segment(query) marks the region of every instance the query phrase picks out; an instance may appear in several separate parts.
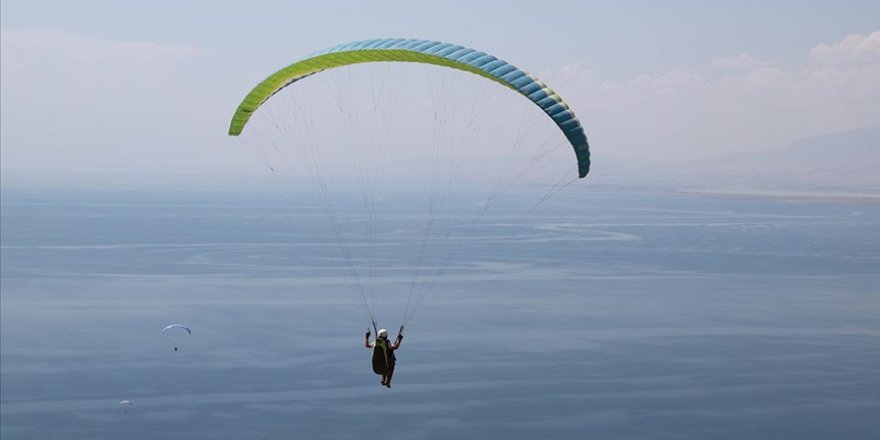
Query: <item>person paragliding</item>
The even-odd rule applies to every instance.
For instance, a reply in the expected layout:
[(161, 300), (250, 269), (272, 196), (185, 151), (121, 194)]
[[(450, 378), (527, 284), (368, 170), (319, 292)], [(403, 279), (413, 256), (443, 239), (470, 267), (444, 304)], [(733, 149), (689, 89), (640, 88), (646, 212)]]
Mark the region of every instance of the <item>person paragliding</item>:
[[(287, 187), (279, 171), (281, 164), (297, 177), (310, 177), (351, 278), (371, 319), (376, 307), (380, 266), (377, 256), (377, 219), (384, 219), (378, 212), (377, 203), (382, 197), (377, 193), (384, 164), (408, 161), (428, 164), (430, 171), (418, 187), (430, 188), (427, 215), (408, 213), (404, 218), (424, 218), (424, 227), (406, 307), (400, 322), (406, 324), (435, 282), (455, 259), (462, 239), (449, 235), (459, 230), (465, 235), (484, 214), (493, 201), (543, 159), (555, 156), (555, 146), (570, 147), (577, 162), (567, 160), (580, 179), (588, 175), (591, 166), (589, 145), (583, 126), (568, 103), (544, 82), (504, 60), (487, 53), (455, 44), (415, 39), (373, 39), (346, 43), (316, 51), (275, 72), (251, 89), (233, 113), (228, 130), (229, 136), (241, 136), (247, 127), (257, 132), (246, 136), (269, 170)], [(334, 88), (335, 103), (344, 119), (339, 121), (320, 117), (321, 111), (307, 100), (300, 102), (296, 94), (288, 96), (293, 100), (279, 103), (275, 97), (288, 86), (306, 96), (314, 82), (304, 80), (331, 70), (367, 63), (415, 63), (466, 72), (500, 85), (521, 96), (523, 105), (546, 115), (558, 129), (543, 141), (524, 137), (532, 123), (519, 125), (509, 153), (497, 165), (504, 165), (503, 174), (490, 177), (481, 171), (482, 160), (462, 166), (472, 158), (495, 156), (494, 150), (476, 151), (481, 140), (473, 142), (470, 135), (479, 132), (481, 124), (472, 118), (482, 113), (506, 122), (509, 114), (484, 102), (483, 94), (475, 95), (452, 84), (433, 88), (433, 117), (431, 149), (425, 149), (413, 156), (398, 157), (387, 141), (396, 132), (381, 129), (387, 126), (396, 130), (410, 130), (409, 119), (392, 116), (410, 112), (409, 106), (394, 105), (384, 89), (397, 89), (396, 80), (383, 75), (383, 80), (373, 85), (371, 107), (377, 122), (374, 133), (364, 133), (346, 104), (349, 94), (338, 87)], [(388, 340), (388, 330), (379, 331), (374, 320), (366, 332), (365, 346), (372, 351), (373, 371), (382, 377), (381, 385), (390, 388), (396, 361), (395, 352), (402, 342), (403, 324), (394, 343)], [(492, 180), (497, 181), (482, 204), (464, 203), (462, 208), (474, 206), (468, 227), (457, 226), (457, 209), (440, 214), (444, 205), (458, 205), (450, 202), (449, 189), (457, 184), (482, 186)], [(346, 166), (352, 166), (363, 203), (364, 218), (346, 223), (363, 225), (366, 236), (360, 237), (361, 230), (342, 231), (334, 197), (346, 198), (353, 187), (348, 185)], [(566, 186), (562, 175), (532, 209)], [(446, 120), (457, 113), (473, 115), (461, 129)], [(515, 165), (510, 159), (530, 156), (520, 148), (533, 143), (531, 159)], [(464, 182), (455, 182), (455, 171), (470, 178)], [(471, 112), (460, 112), (469, 102), (476, 104)], [(271, 99), (278, 104), (259, 110)], [(358, 255), (362, 238), (366, 255)], [(376, 333), (376, 341), (370, 342), (371, 330)], [(335, 189), (330, 180), (335, 180), (342, 188)], [(422, 175), (406, 169), (405, 175)], [(508, 141), (498, 139), (499, 149)], [(358, 240), (357, 244), (347, 242), (348, 237)], [(255, 125), (247, 125), (256, 114)], [(327, 104), (323, 96), (316, 103)], [(420, 160), (430, 153), (432, 160)], [(284, 152), (278, 148), (283, 145), (290, 149)], [(450, 223), (444, 235), (447, 217)], [(525, 123), (530, 113), (523, 113)], [(372, 285), (362, 285), (369, 278)]]
[(368, 327), (365, 336), (365, 347), (372, 350), (372, 364), (374, 373), (381, 375), (381, 385), (390, 388), (396, 362), (396, 357), (394, 353), (400, 346), (403, 338), (403, 326), (401, 326), (395, 340), (392, 344), (388, 338), (388, 331), (385, 329), (378, 330), (376, 340), (370, 343), (371, 332)]
[(133, 407), (135, 405), (129, 400), (121, 400), (118, 404), (119, 407), (124, 411), (122, 412), (127, 413), (129, 409)]
[(162, 334), (171, 336), (175, 338), (175, 343), (173, 348), (176, 353), (178, 350), (178, 338), (183, 334), (189, 335), (193, 333), (187, 325), (179, 324), (170, 324), (162, 329)]

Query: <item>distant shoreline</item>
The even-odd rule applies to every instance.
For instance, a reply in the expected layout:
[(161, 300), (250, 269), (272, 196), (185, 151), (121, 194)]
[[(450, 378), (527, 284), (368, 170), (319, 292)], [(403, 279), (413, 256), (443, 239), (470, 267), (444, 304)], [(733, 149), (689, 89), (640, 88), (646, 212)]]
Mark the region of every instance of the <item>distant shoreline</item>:
[[(71, 178), (64, 176), (54, 179), (12, 179), (7, 176), (0, 180), (0, 186), (5, 194), (10, 191), (41, 192), (54, 190), (127, 192), (160, 191), (186, 193), (218, 193), (278, 196), (283, 193), (275, 182), (265, 176), (241, 175), (228, 176), (202, 175), (172, 175), (125, 177), (117, 175), (88, 175)], [(880, 204), (880, 191), (875, 193), (858, 189), (841, 189), (837, 191), (807, 190), (791, 190), (748, 188), (733, 189), (717, 188), (683, 188), (672, 185), (658, 184), (628, 185), (610, 184), (593, 180), (585, 182), (593, 190), (613, 192), (660, 193), (733, 199), (770, 200), (796, 202)], [(419, 193), (420, 189), (410, 185), (389, 185), (393, 188), (407, 188), (402, 192)], [(308, 187), (286, 194), (290, 196), (295, 193), (305, 195), (311, 194), (312, 188)], [(523, 184), (520, 189), (533, 189), (536, 187)], [(392, 194), (396, 191), (389, 189)], [(458, 188), (466, 190), (471, 188)]]
[(696, 195), (743, 199), (757, 199), (799, 202), (851, 203), (866, 204), (880, 204), (880, 194), (875, 194), (860, 192), (845, 192), (797, 191), (764, 190), (756, 189), (728, 190), (722, 189), (689, 189), (672, 191), (685, 195)]

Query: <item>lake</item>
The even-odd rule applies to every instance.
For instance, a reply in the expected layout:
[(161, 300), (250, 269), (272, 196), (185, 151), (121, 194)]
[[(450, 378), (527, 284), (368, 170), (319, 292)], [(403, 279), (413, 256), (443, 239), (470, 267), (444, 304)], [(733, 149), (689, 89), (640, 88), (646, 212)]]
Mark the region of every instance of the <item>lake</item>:
[[(446, 248), (449, 261), (426, 259), (428, 290), (408, 322), (392, 390), (380, 387), (362, 340), (372, 312), (394, 336), (413, 283), (413, 263), (419, 256), (419, 228), (406, 213), (415, 196), (388, 197), (378, 215), (372, 268), (363, 266), (363, 237), (341, 233), (353, 252), (343, 259), (321, 208), (305, 199), (292, 200), (273, 192), (179, 189), (5, 187), (2, 195), (0, 331), (0, 433), (3, 439), (351, 439), (374, 438), (405, 439), (877, 439), (880, 432), (880, 205), (617, 191), (585, 186), (567, 188), (525, 218), (501, 203)], [(174, 337), (160, 332), (170, 322), (190, 325), (193, 335)], [(447, 228), (467, 222), (465, 217), (448, 217)], [(124, 399), (134, 404), (125, 411), (117, 403)]]

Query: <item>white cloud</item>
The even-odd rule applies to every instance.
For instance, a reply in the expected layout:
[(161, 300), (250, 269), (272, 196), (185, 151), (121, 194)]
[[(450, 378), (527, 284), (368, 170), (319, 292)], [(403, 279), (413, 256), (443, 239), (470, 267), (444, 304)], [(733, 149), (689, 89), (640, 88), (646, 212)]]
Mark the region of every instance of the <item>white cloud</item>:
[(711, 61), (711, 64), (717, 67), (728, 69), (741, 69), (756, 66), (761, 64), (757, 59), (746, 53), (741, 53), (732, 57), (723, 57), (717, 58)]
[(92, 72), (98, 67), (128, 68), (134, 65), (150, 64), (165, 67), (198, 54), (198, 49), (177, 43), (163, 44), (146, 41), (122, 41), (99, 39), (53, 30), (31, 31), (0, 30), (0, 48), (5, 66), (11, 73), (26, 67), (30, 68), (35, 64), (43, 64), (47, 67), (62, 68), (66, 71), (85, 71)]
[(833, 65), (875, 63), (880, 62), (880, 31), (876, 31), (866, 36), (858, 34), (849, 35), (837, 42), (830, 44), (821, 44), (811, 49), (809, 53), (809, 58), (811, 62), (819, 64), (828, 64)]
[[(53, 30), (25, 31), (0, 29), (0, 78), (0, 97), (3, 129), (0, 133), (2, 141), (2, 165), (4, 169), (62, 169), (80, 166), (95, 169), (119, 169), (119, 164), (130, 164), (132, 168), (151, 162), (155, 165), (161, 162), (159, 151), (193, 135), (193, 128), (203, 124), (199, 115), (205, 113), (193, 95), (202, 75), (198, 63), (202, 54), (198, 48), (181, 44), (95, 38)], [(143, 164), (125, 159), (137, 157)]]
[(164, 95), (178, 70), (200, 53), (197, 49), (179, 44), (162, 44), (145, 41), (119, 41), (93, 38), (57, 31), (15, 31), (1, 30), (0, 35), (0, 51), (2, 55), (3, 103), (20, 109), (37, 118), (50, 107), (69, 110), (81, 109), (101, 113), (109, 111), (135, 110)]
[[(0, 31), (0, 101), (2, 150), (0, 164), (5, 169), (101, 169), (129, 167), (133, 169), (231, 169), (255, 158), (233, 148), (222, 129), (242, 92), (239, 87), (226, 87), (229, 75), (235, 75), (236, 64), (219, 57), (210, 65), (210, 58), (192, 46), (144, 41), (116, 41), (54, 31)], [(782, 67), (744, 54), (713, 60), (714, 65), (728, 69), (718, 78), (695, 70), (701, 66), (675, 68), (660, 74), (642, 74), (626, 80), (602, 78), (577, 63), (539, 75), (568, 100), (584, 123), (597, 155), (636, 156), (659, 159), (690, 159), (741, 151), (779, 148), (796, 138), (876, 124), (880, 113), (880, 61), (876, 55), (880, 31), (866, 36), (852, 35), (804, 54), (811, 62), (800, 68)]]
[[(577, 66), (568, 66), (547, 79), (572, 105), (587, 127), (591, 141), (597, 154), (644, 157), (654, 159), (683, 159), (707, 157), (733, 152), (780, 148), (798, 138), (880, 123), (880, 59), (872, 55), (879, 32), (867, 37), (855, 38), (851, 36), (821, 50), (815, 49), (809, 53), (810, 58), (848, 60), (845, 64), (811, 64), (798, 68), (772, 67), (768, 64), (758, 63), (743, 71), (731, 72), (716, 78), (681, 68), (659, 75), (639, 75), (627, 81), (602, 80)], [(737, 60), (753, 63), (754, 58), (738, 55)]]

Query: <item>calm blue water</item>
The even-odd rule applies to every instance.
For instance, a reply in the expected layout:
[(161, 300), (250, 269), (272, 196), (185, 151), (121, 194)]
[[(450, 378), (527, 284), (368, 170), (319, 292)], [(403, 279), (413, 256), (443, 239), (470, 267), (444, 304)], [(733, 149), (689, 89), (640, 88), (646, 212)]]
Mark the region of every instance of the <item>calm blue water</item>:
[[(320, 210), (304, 201), (281, 201), (275, 195), (185, 191), (100, 191), (3, 189), (0, 300), (0, 433), (3, 439), (350, 439), (373, 438), (412, 439), (646, 439), (880, 439), (880, 206), (610, 192), (580, 188), (560, 194), (522, 222), (502, 205), (468, 234), (409, 324), (391, 391), (380, 388), (362, 341), (368, 318)], [(385, 203), (380, 251), (376, 255), (377, 313), (387, 327), (396, 327), (410, 282), (419, 229), (403, 214), (411, 202), (403, 197)], [(159, 334), (172, 321), (190, 324), (192, 336), (174, 339)], [(124, 398), (135, 404), (127, 413), (116, 405)]]

